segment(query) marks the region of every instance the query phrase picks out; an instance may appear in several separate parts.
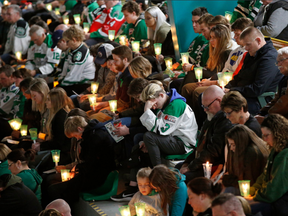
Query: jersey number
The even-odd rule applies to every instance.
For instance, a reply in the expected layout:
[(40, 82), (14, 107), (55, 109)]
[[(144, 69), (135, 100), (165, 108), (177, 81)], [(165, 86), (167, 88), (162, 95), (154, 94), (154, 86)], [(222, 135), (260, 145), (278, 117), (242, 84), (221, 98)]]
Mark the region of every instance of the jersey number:
[(55, 53), (54, 51), (53, 55), (53, 59), (59, 60), (60, 58), (60, 54), (59, 53)]

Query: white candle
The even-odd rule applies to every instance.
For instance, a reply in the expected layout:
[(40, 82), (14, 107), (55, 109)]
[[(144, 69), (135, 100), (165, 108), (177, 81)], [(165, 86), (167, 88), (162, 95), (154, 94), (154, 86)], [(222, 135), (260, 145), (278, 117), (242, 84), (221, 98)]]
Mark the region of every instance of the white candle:
[(46, 7), (48, 11), (52, 11), (52, 5), (51, 4), (47, 4)]
[(232, 19), (232, 15), (230, 14), (226, 14), (225, 17), (230, 23), (231, 17)]
[(55, 166), (58, 166), (59, 158), (59, 156), (58, 155), (54, 155)]
[(27, 130), (21, 130), (20, 134), (21, 132), (21, 136), (27, 136)]
[(210, 179), (211, 175), (212, 164), (208, 161), (205, 163), (203, 163), (204, 176), (209, 179)]
[(182, 61), (182, 63), (188, 63), (188, 57), (187, 56), (183, 56)]
[(122, 45), (126, 45), (126, 37), (127, 36), (124, 35), (120, 36), (119, 40), (120, 38), (120, 44)]
[(139, 52), (140, 46), (140, 44), (136, 42), (133, 43), (133, 47), (132, 47), (134, 52)]
[(22, 53), (19, 51), (15, 53), (16, 58), (19, 60), (23, 59), (22, 58)]

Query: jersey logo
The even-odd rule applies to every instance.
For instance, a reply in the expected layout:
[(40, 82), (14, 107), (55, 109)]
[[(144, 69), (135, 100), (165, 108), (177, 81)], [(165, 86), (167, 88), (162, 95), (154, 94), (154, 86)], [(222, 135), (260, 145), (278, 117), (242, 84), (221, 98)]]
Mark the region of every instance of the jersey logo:
[(168, 115), (165, 115), (164, 120), (169, 121), (175, 123), (176, 122), (176, 118)]
[(25, 35), (25, 31), (26, 32), (24, 28), (22, 27), (18, 27), (16, 30), (16, 34), (19, 35), (23, 35), (21, 36)]
[(82, 56), (82, 53), (78, 51), (74, 56), (74, 61), (80, 61)]
[(167, 122), (165, 125), (165, 129), (164, 127), (161, 127), (161, 129), (162, 133), (166, 132), (170, 127), (170, 126)]

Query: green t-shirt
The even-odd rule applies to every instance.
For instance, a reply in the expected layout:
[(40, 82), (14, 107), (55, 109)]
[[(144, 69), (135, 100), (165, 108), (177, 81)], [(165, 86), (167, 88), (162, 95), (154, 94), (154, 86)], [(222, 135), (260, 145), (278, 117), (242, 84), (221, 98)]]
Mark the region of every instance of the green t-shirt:
[(127, 37), (129, 41), (131, 37), (135, 39), (135, 41), (140, 41), (141, 43), (141, 39), (147, 39), (147, 28), (146, 24), (144, 20), (139, 18), (136, 22), (135, 25), (133, 24), (132, 23), (127, 25), (123, 32)]

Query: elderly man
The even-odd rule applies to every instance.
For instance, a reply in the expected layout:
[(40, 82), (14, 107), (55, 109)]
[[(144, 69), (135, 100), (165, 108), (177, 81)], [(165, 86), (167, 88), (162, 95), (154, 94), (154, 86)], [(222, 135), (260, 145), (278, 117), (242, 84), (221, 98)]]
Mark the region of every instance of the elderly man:
[[(205, 121), (199, 136), (197, 150), (195, 155), (191, 154), (184, 162), (181, 167), (180, 172), (186, 175), (186, 183), (196, 177), (204, 176), (202, 164), (208, 161), (214, 165), (215, 167), (221, 164), (224, 164), (224, 154), (225, 138), (225, 134), (232, 126), (231, 122), (226, 118), (225, 113), (221, 109), (220, 105), (224, 94), (223, 90), (219, 86), (212, 85), (203, 92), (202, 99), (202, 106), (204, 110), (207, 114), (207, 120)], [(180, 163), (175, 167), (180, 168)], [(216, 174), (211, 176), (214, 177), (217, 175)]]
[(270, 39), (265, 39), (262, 33), (257, 29), (253, 27), (248, 27), (241, 33), (240, 38), (244, 47), (248, 52), (244, 60), (243, 65), (241, 69), (237, 75), (225, 86), (225, 92), (228, 92), (229, 90), (238, 91), (245, 97), (248, 103), (248, 111), (252, 114), (257, 114), (260, 109), (260, 105), (258, 101), (258, 96), (259, 96), (266, 92), (275, 92), (278, 84), (282, 76), (277, 66), (275, 65), (277, 56), (277, 52), (272, 43)]
[(6, 40), (4, 55), (0, 56), (5, 63), (9, 63), (11, 59), (10, 54), (16, 55), (14, 54), (17, 52), (21, 52), (22, 54), (23, 55), (27, 53), (28, 48), (30, 40), (29, 33), (28, 35), (29, 30), (29, 26), (27, 22), (21, 18), (22, 12), (19, 6), (17, 5), (9, 5), (7, 11), (7, 21), (11, 24), (10, 29), (7, 36), (7, 42)]
[(70, 207), (66, 201), (62, 199), (57, 199), (53, 201), (47, 205), (45, 209), (54, 209), (58, 211), (63, 215), (61, 216), (71, 216), (71, 211)]
[(57, 48), (57, 47), (53, 49), (52, 46), (53, 43), (51, 35), (46, 35), (44, 29), (41, 27), (37, 25), (33, 25), (30, 30), (29, 33), (31, 38), (31, 42), (28, 51), (27, 61), (26, 64), (26, 68), (32, 70), (30, 75), (34, 76), (37, 74), (44, 75), (48, 75), (53, 72), (55, 65), (55, 64), (59, 64), (60, 57), (61, 53), (61, 50)]
[(288, 93), (287, 89), (288, 75), (288, 47), (285, 47), (278, 50), (277, 65), (281, 73), (284, 75), (280, 81), (278, 85), (278, 91), (275, 96), (275, 98), (271, 101), (264, 107), (261, 109), (260, 114), (256, 116), (257, 120), (261, 123), (264, 119), (264, 116), (268, 114), (277, 114), (275, 113), (280, 114), (287, 118), (288, 118), (288, 111), (287, 107), (288, 103)]

